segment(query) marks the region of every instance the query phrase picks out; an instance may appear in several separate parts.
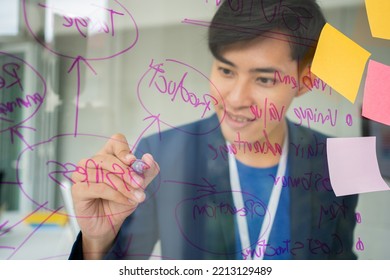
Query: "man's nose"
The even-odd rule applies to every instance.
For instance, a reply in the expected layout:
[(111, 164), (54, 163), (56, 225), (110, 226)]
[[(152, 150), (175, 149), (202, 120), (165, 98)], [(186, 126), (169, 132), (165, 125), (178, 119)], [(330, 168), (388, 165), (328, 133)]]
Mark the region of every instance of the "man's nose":
[(226, 97), (226, 99), (230, 106), (235, 108), (240, 107), (248, 107), (252, 105), (253, 101), (251, 95), (251, 87), (249, 83), (247, 81), (243, 80), (237, 80), (234, 84), (234, 85), (228, 93)]

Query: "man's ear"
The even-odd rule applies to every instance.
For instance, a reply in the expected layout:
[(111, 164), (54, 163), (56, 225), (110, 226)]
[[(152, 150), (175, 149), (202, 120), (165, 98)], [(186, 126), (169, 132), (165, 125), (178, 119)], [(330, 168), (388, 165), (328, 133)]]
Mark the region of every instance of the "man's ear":
[(297, 94), (297, 97), (303, 95), (309, 91), (313, 91), (312, 90), (314, 86), (314, 81), (317, 77), (311, 71), (311, 64), (306, 64), (306, 65), (302, 70), (299, 76), (300, 83), (299, 84), (299, 90)]

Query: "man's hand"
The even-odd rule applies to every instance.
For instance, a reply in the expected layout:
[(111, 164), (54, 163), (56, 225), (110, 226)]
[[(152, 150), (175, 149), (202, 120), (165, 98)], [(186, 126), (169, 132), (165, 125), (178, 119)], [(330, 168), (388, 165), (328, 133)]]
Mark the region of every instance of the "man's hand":
[(72, 187), (72, 194), (75, 211), (79, 225), (81, 229), (83, 238), (83, 248), (84, 258), (89, 259), (100, 259), (107, 251), (110, 247), (120, 228), (125, 219), (137, 208), (138, 204), (144, 201), (145, 197), (144, 191), (147, 185), (152, 181), (159, 171), (159, 167), (150, 154), (143, 155), (142, 159), (147, 165), (143, 175), (137, 174), (131, 167), (131, 163), (136, 160), (129, 147), (126, 138), (120, 134), (116, 134), (109, 140), (101, 151), (91, 158), (79, 162), (77, 171), (73, 173), (72, 179), (75, 183)]

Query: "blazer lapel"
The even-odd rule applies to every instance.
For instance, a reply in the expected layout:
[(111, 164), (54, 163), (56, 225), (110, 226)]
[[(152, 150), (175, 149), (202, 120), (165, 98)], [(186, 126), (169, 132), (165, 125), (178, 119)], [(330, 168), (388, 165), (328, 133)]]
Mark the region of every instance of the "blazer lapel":
[[(219, 128), (207, 137), (203, 137), (203, 139), (207, 139), (207, 144), (208, 148), (212, 147), (217, 150), (216, 156), (206, 156), (207, 168), (207, 178), (210, 184), (214, 185), (214, 190), (210, 197), (211, 201), (218, 203), (216, 204), (223, 203), (226, 205), (234, 206), (231, 190), (229, 173), (228, 156), (220, 147), (223, 147), (227, 144)], [(223, 238), (223, 247), (218, 248), (221, 252), (221, 258), (228, 259), (234, 259), (236, 254), (234, 218), (234, 214), (229, 212), (226, 214), (222, 214), (217, 217), (216, 222), (217, 227), (216, 229)], [(215, 116), (211, 125), (215, 127), (218, 125), (218, 118)]]
[[(311, 236), (311, 222), (312, 218), (311, 211), (311, 192), (301, 187), (293, 187), (289, 186), (290, 194), (290, 202), (291, 248), (303, 248), (303, 250), (293, 250), (293, 259), (308, 259), (309, 255), (307, 248), (306, 249), (307, 244), (306, 239)], [(302, 178), (304, 174), (312, 169), (310, 165), (310, 160), (302, 158), (290, 149), (299, 143), (303, 147), (307, 148), (309, 137), (300, 135), (297, 131), (300, 130), (296, 127), (293, 127), (294, 124), (288, 122), (289, 139), (289, 143), (288, 168), (289, 172), (288, 176), (292, 178)]]

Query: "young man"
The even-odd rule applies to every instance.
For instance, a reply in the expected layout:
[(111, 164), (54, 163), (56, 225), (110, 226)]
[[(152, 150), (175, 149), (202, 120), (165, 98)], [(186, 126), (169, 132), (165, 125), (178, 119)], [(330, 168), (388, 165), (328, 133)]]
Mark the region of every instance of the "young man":
[[(81, 231), (69, 258), (145, 259), (149, 258), (157, 241), (161, 241), (161, 258), (173, 259), (356, 259), (352, 250), (357, 196), (336, 198), (331, 188), (327, 166), (325, 136), (314, 131), (290, 123), (285, 117), (286, 111), (294, 98), (309, 91), (302, 79), (307, 76), (317, 41), (325, 20), (317, 4), (310, 0), (265, 0), (258, 1), (225, 1), (215, 15), (209, 29), (209, 47), (215, 58), (211, 73), (211, 93), (214, 97), (216, 114), (209, 118), (187, 125), (180, 130), (174, 129), (143, 139), (137, 149), (136, 157), (141, 157), (149, 167), (141, 177), (130, 170), (127, 177), (114, 172), (119, 166), (125, 170), (135, 158), (122, 135), (115, 135), (92, 160), (102, 163), (104, 170), (88, 169), (88, 178), (95, 178), (98, 172), (111, 172), (110, 182), (82, 182), (78, 174), (74, 174), (73, 200)], [(298, 81), (295, 87), (273, 78), (279, 74)], [(207, 135), (195, 136), (201, 131), (210, 131)]]

